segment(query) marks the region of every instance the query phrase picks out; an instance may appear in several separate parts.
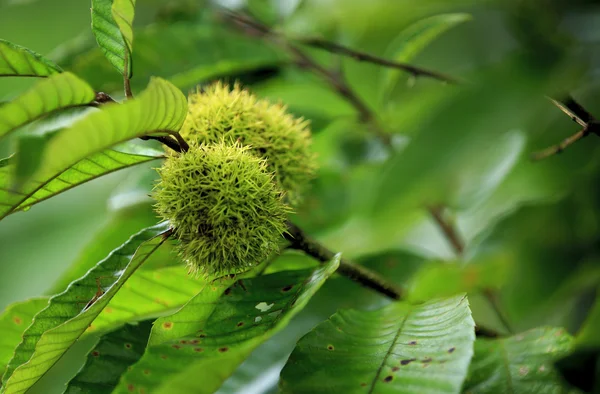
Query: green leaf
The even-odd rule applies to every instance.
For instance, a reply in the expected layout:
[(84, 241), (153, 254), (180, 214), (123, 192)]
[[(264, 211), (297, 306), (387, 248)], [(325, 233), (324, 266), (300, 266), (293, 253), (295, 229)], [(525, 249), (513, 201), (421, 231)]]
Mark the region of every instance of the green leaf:
[[(73, 281), (82, 276), (99, 261), (104, 257), (112, 250), (122, 244), (129, 238), (131, 234), (138, 232), (142, 229), (156, 224), (156, 215), (150, 204), (141, 204), (107, 213), (104, 225), (94, 233), (92, 239), (88, 242), (68, 268), (62, 272), (60, 276), (49, 290), (49, 294), (55, 294), (63, 291)], [(153, 257), (142, 267), (145, 269), (151, 261), (158, 257), (165, 259), (163, 255), (166, 249), (167, 256), (177, 256), (170, 251), (167, 244), (153, 255)]]
[(113, 0), (112, 8), (111, 11), (113, 18), (118, 26), (127, 46), (130, 60), (133, 52), (133, 28), (132, 26), (135, 13), (135, 0)]
[(507, 252), (493, 256), (479, 256), (475, 261), (470, 261), (466, 264), (459, 262), (438, 261), (426, 264), (411, 278), (407, 290), (408, 297), (414, 301), (428, 300), (434, 298), (451, 296), (461, 293), (478, 291), (487, 288), (498, 288), (506, 282), (515, 257)]
[(49, 60), (34, 52), (28, 49), (1, 39), (0, 40), (0, 77), (7, 76), (48, 77), (53, 74), (62, 72), (61, 68)]
[[(313, 271), (290, 271), (257, 277), (239, 282), (228, 290), (212, 305), (197, 304), (200, 313), (194, 316), (195, 332), (157, 345), (148, 347), (144, 356), (131, 370), (124, 375), (114, 393), (126, 393), (132, 389), (140, 391), (145, 390), (157, 393), (210, 393), (214, 392), (235, 369), (254, 349), (288, 324), (291, 318), (298, 313), (339, 265), (339, 255), (333, 261)], [(174, 323), (166, 328), (176, 329), (178, 323)], [(161, 325), (165, 329), (165, 320)]]
[(126, 60), (131, 58), (126, 41), (116, 20), (114, 19), (112, 9), (114, 0), (92, 0), (91, 14), (92, 18), (92, 31), (98, 44), (105, 56), (114, 67), (122, 74), (127, 74), (130, 78), (132, 73), (131, 61)]
[(134, 274), (100, 314), (85, 333), (92, 333), (101, 332), (118, 326), (124, 323), (153, 317), (173, 311), (186, 303), (205, 286), (205, 282), (188, 274), (186, 268), (182, 265), (153, 270), (139, 270)]
[(161, 158), (156, 150), (150, 149), (146, 150), (146, 154), (130, 154), (111, 149), (109, 149), (82, 159), (65, 170), (52, 175), (39, 172), (21, 186), (19, 191), (12, 187), (16, 164), (13, 164), (14, 159), (10, 159), (5, 166), (0, 166), (0, 219), (15, 211), (26, 210), (36, 204), (86, 182), (119, 170)]
[(564, 329), (552, 328), (537, 328), (508, 338), (496, 339), (478, 338), (475, 344), (475, 353), (464, 388), (466, 393), (505, 393), (509, 392), (518, 393), (559, 393), (564, 391), (558, 374), (553, 367), (553, 361), (569, 353), (573, 343), (573, 339)]
[(161, 131), (166, 132), (178, 131), (184, 121), (187, 114), (187, 100), (180, 90), (165, 80), (158, 78), (153, 78), (150, 82), (147, 89), (139, 95), (137, 99), (128, 101), (121, 105), (108, 105), (100, 111), (89, 115), (57, 135), (49, 145), (42, 166), (43, 172), (56, 174), (88, 156), (125, 141)]
[[(84, 182), (100, 175), (144, 161), (140, 158), (133, 158), (123, 161), (124, 156), (106, 150), (113, 146), (131, 139), (154, 133), (158, 131), (166, 132), (179, 130), (187, 113), (187, 103), (184, 95), (170, 83), (158, 78), (153, 78), (147, 89), (136, 98), (121, 105), (107, 105), (102, 110), (92, 113), (56, 135), (47, 145), (40, 168), (29, 181), (24, 183), (18, 191), (6, 186), (5, 179), (9, 174), (5, 167), (0, 169), (0, 218), (4, 217), (16, 207), (26, 208), (35, 201), (52, 196), (57, 192), (73, 186), (71, 180), (64, 175), (69, 171), (69, 176), (74, 178), (76, 173)], [(63, 179), (66, 185), (55, 189), (49, 189), (48, 183), (58, 179), (58, 186)], [(39, 191), (43, 194), (37, 199), (31, 200), (32, 195)]]
[(281, 374), (280, 389), (285, 393), (349, 393), (362, 392), (391, 393), (395, 392), (410, 393), (457, 393), (466, 377), (475, 339), (473, 319), (465, 295), (447, 299), (432, 301), (419, 305), (398, 302), (375, 311), (341, 310), (301, 339)]
[[(400, 33), (392, 42), (386, 51), (386, 57), (390, 58), (396, 62), (405, 63), (411, 62), (421, 51), (437, 37), (456, 25), (463, 23), (472, 19), (469, 14), (461, 13), (456, 13), (452, 14), (444, 14), (432, 16), (421, 20), (411, 25)], [(381, 86), (382, 102), (397, 85), (402, 73), (397, 70), (386, 69), (382, 71), (382, 81)]]
[(43, 308), (48, 304), (48, 297), (35, 298), (20, 302), (15, 303), (7, 307), (0, 317), (0, 331), (2, 334), (0, 337), (0, 370), (3, 374), (12, 356), (17, 345), (21, 342), (23, 333), (30, 324), (34, 316)]
[[(48, 306), (35, 316), (34, 323), (25, 331), (23, 339), (16, 350), (3, 377), (3, 393), (9, 394), (25, 392), (50, 369), (82, 334), (136, 270), (165, 240), (164, 235), (168, 229), (168, 223), (162, 223), (141, 231), (99, 263), (83, 277), (72, 283), (66, 291), (51, 298)], [(103, 294), (98, 298), (99, 293), (98, 284), (100, 284)]]
[(597, 332), (600, 332), (600, 287), (597, 292), (596, 299), (594, 305), (590, 311), (583, 325), (577, 334), (575, 344), (578, 349), (584, 348), (585, 349), (593, 349), (600, 350), (600, 337)]
[(0, 107), (0, 139), (22, 126), (48, 114), (65, 109), (89, 104), (95, 100), (95, 94), (92, 88), (86, 83), (71, 73), (67, 73), (57, 74), (39, 82), (29, 90), (11, 102)]
[(69, 383), (66, 392), (67, 394), (84, 393), (110, 393), (118, 382), (121, 375), (126, 372), (128, 367), (137, 361), (143, 355), (152, 326), (152, 321), (146, 321), (136, 325), (128, 324), (119, 329), (104, 335), (99, 342), (89, 354), (85, 365)]

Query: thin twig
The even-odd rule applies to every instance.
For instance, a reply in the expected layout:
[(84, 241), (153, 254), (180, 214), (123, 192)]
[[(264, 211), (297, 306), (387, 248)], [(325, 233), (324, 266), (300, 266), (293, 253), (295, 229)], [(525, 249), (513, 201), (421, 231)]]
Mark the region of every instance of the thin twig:
[(458, 79), (438, 72), (418, 67), (405, 63), (397, 62), (382, 58), (363, 52), (346, 47), (339, 44), (327, 41), (317, 38), (305, 38), (301, 39), (293, 40), (302, 44), (352, 58), (358, 61), (363, 61), (387, 67), (401, 70), (409, 73), (415, 77), (427, 77), (449, 83), (456, 84), (460, 82)]
[[(337, 272), (343, 275), (365, 287), (370, 288), (382, 294), (395, 300), (401, 299), (403, 294), (401, 289), (397, 288), (394, 284), (387, 282), (387, 280), (376, 273), (362, 266), (356, 264), (346, 259), (342, 258)], [(299, 227), (288, 221), (288, 232), (285, 236), (290, 243), (290, 248), (302, 251), (308, 255), (323, 263), (332, 260), (336, 254), (306, 235)]]
[(458, 234), (454, 226), (444, 219), (443, 213), (444, 209), (440, 206), (432, 206), (428, 208), (428, 209), (432, 217), (444, 234), (446, 239), (450, 242), (456, 253), (459, 257), (463, 255), (464, 251), (464, 244), (462, 240)]
[(498, 291), (492, 288), (484, 289), (483, 294), (486, 298), (496, 313), (497, 317), (505, 328), (508, 333), (514, 333), (513, 329), (504, 312), (500, 302), (499, 297)]
[[(443, 214), (444, 208), (440, 206), (436, 206), (434, 207), (429, 207), (428, 209), (432, 217), (439, 227), (445, 236), (445, 237), (452, 246), (458, 258), (463, 256), (465, 248), (465, 245), (457, 230), (453, 224), (446, 220)], [(497, 291), (491, 288), (483, 289), (482, 293), (486, 298), (490, 304), (490, 305), (505, 328), (507, 332), (512, 333), (511, 325), (509, 323), (501, 307)]]
[(372, 132), (380, 138), (384, 144), (391, 147), (391, 137), (389, 133), (385, 132), (379, 123), (376, 116), (373, 112), (352, 89), (338, 72), (328, 70), (322, 66), (294, 45), (287, 39), (283, 36), (274, 32), (267, 26), (249, 17), (235, 12), (227, 11), (223, 11), (223, 14), (231, 20), (236, 26), (240, 27), (249, 35), (261, 37), (275, 44), (290, 54), (293, 58), (295, 64), (299, 67), (307, 69), (319, 76), (324, 80), (347, 101), (355, 108), (359, 115), (360, 121), (369, 125)]
[(550, 98), (550, 99), (560, 110), (566, 114), (575, 122), (582, 126), (582, 129), (560, 142), (560, 143), (535, 153), (531, 155), (532, 160), (541, 160), (554, 155), (559, 154), (564, 151), (567, 147), (591, 134), (600, 135), (600, 125), (591, 113), (588, 111), (572, 97), (569, 95), (561, 101)]

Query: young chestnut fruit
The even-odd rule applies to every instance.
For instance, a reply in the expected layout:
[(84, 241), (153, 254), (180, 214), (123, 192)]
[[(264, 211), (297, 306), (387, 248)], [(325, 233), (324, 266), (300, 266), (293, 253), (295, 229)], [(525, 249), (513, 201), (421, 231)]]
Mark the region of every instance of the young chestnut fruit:
[(225, 84), (218, 82), (188, 96), (188, 114), (180, 133), (185, 140), (200, 143), (216, 143), (222, 140), (229, 143), (238, 142), (245, 146), (249, 146), (253, 154), (266, 160), (270, 170), (274, 175), (276, 181), (285, 192), (287, 202), (296, 206), (301, 200), (302, 193), (315, 175), (317, 169), (315, 156), (311, 150), (311, 136), (307, 121), (296, 118), (286, 112), (285, 106), (258, 99), (253, 95), (236, 84), (231, 88)]
[(268, 166), (265, 160), (250, 154), (250, 148), (242, 146), (238, 143), (228, 144), (223, 141), (213, 144), (200, 144), (190, 140), (190, 149), (185, 153), (169, 156), (158, 170), (160, 178), (152, 194), (156, 200), (155, 209), (162, 218), (170, 221), (174, 229), (174, 234), (179, 241), (177, 248), (192, 273), (214, 276), (242, 272), (263, 262), (272, 253), (278, 251), (278, 245), (286, 228), (286, 220), (290, 209), (284, 201), (284, 193), (273, 180), (273, 173), (268, 171)]

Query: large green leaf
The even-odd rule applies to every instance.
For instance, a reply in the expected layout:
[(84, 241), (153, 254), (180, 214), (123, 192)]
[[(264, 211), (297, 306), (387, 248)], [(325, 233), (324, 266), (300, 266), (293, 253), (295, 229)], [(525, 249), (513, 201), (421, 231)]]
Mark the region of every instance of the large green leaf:
[[(402, 31), (392, 42), (389, 46), (386, 52), (386, 56), (398, 62), (405, 63), (411, 62), (421, 51), (437, 37), (454, 26), (472, 19), (469, 14), (459, 13), (454, 14), (444, 14), (432, 16), (418, 21)], [(397, 85), (402, 71), (389, 69), (382, 70), (381, 92), (383, 100)]]
[(112, 9), (111, 8), (112, 15), (119, 28), (128, 48), (129, 54), (133, 53), (133, 21), (135, 14), (135, 0), (113, 0)]
[(66, 169), (53, 175), (44, 174), (36, 175), (17, 191), (12, 189), (15, 164), (10, 164), (0, 167), (0, 219), (17, 210), (26, 210), (38, 203), (86, 182), (119, 170), (161, 158), (160, 152), (152, 149), (137, 150), (141, 154), (131, 154), (112, 149), (108, 149), (82, 159)]
[(559, 393), (564, 392), (559, 376), (553, 366), (553, 361), (569, 353), (573, 343), (573, 339), (564, 329), (552, 328), (537, 328), (508, 338), (494, 339), (479, 338), (475, 344), (475, 353), (464, 388), (466, 393)]
[(53, 74), (62, 72), (61, 68), (49, 60), (34, 52), (28, 49), (0, 39), (0, 77), (7, 76), (45, 77)]
[(184, 121), (187, 114), (187, 100), (180, 90), (165, 80), (158, 78), (153, 78), (150, 82), (147, 89), (139, 95), (137, 99), (129, 101), (121, 105), (108, 105), (103, 110), (89, 115), (57, 135), (50, 143), (46, 152), (42, 166), (42, 172), (55, 174), (66, 169), (80, 160), (88, 156), (125, 141), (157, 132), (173, 132), (178, 131)]
[(301, 339), (282, 372), (280, 387), (284, 393), (394, 393), (457, 393), (464, 381), (473, 352), (473, 345), (475, 338), (473, 321), (465, 295), (442, 300), (431, 301), (421, 305), (411, 305), (400, 301), (376, 311), (341, 310)]
[[(131, 234), (138, 232), (142, 229), (156, 224), (157, 217), (149, 202), (144, 204), (138, 204), (106, 213), (106, 220), (102, 227), (95, 232), (92, 238), (79, 253), (77, 257), (55, 282), (48, 292), (54, 294), (61, 292), (73, 281), (82, 276), (92, 267), (112, 250), (116, 248), (127, 240)], [(157, 258), (163, 261), (168, 257), (176, 258), (176, 254), (169, 250), (169, 244), (165, 244), (142, 268), (148, 267), (149, 263)], [(130, 191), (123, 197), (129, 197), (133, 195), (134, 191)]]
[(151, 321), (146, 321), (136, 325), (128, 324), (119, 329), (104, 335), (99, 342), (89, 354), (85, 365), (69, 383), (66, 392), (70, 394), (81, 393), (110, 393), (112, 389), (118, 382), (121, 375), (126, 372), (127, 368), (138, 360), (143, 355), (152, 325)]
[[(21, 185), (19, 190), (11, 190), (4, 181), (0, 185), (0, 218), (5, 216), (40, 190), (47, 188), (49, 182), (56, 180), (57, 189), (50, 189), (40, 197), (46, 198), (71, 186), (72, 178), (78, 177), (84, 182), (106, 173), (148, 160), (140, 157), (124, 159), (124, 155), (114, 154), (106, 150), (125, 141), (159, 131), (176, 131), (181, 127), (187, 112), (187, 106), (185, 96), (171, 84), (158, 78), (151, 80), (147, 89), (135, 99), (120, 105), (107, 105), (102, 109), (78, 121), (70, 127), (58, 133), (47, 145), (38, 171), (26, 182)], [(8, 172), (1, 177), (8, 177)], [(68, 170), (69, 178), (65, 175)]]
[[(100, 262), (82, 278), (72, 283), (66, 291), (51, 298), (48, 306), (35, 316), (34, 322), (24, 333), (23, 340), (17, 348), (3, 377), (3, 393), (20, 393), (26, 391), (50, 369), (82, 334), (136, 270), (165, 240), (164, 235), (168, 228), (168, 223), (161, 224), (145, 229), (133, 236), (130, 240), (114, 251), (104, 260)], [(98, 284), (102, 285), (102, 295), (98, 298), (99, 294)]]
[[(92, 31), (102, 51), (111, 64), (122, 74), (127, 74), (130, 78), (132, 73), (131, 60), (131, 56), (126, 39), (122, 33), (119, 25), (113, 16), (113, 6), (114, 0), (92, 0), (91, 14), (92, 18)], [(123, 20), (119, 23), (127, 24)], [(130, 18), (133, 19), (133, 13)]]
[(48, 302), (48, 297), (35, 298), (20, 302), (15, 303), (7, 307), (0, 317), (0, 331), (2, 334), (0, 337), (0, 372), (4, 372), (8, 363), (12, 357), (15, 349), (20, 342), (24, 331), (30, 325), (33, 318)]
[(59, 74), (53, 75), (48, 78), (39, 82), (29, 90), (11, 102), (0, 107), (0, 139), (20, 127), (50, 113), (73, 107), (87, 105), (94, 101), (95, 97), (95, 93), (89, 85), (71, 73), (66, 72)]
[(205, 286), (205, 282), (188, 274), (184, 265), (153, 270), (139, 270), (130, 278), (88, 329), (85, 333), (92, 333), (101, 332), (118, 326), (126, 322), (137, 321), (171, 312), (182, 306), (187, 302)]
[[(132, 369), (123, 376), (115, 392), (124, 393), (133, 390), (161, 393), (213, 393), (235, 369), (254, 349), (288, 324), (291, 318), (299, 312), (327, 279), (335, 272), (339, 264), (339, 255), (333, 261), (313, 271), (289, 271), (243, 280), (227, 290), (213, 305), (197, 304), (200, 313), (192, 317), (197, 324), (194, 333), (153, 346), (148, 347), (144, 356)], [(175, 330), (177, 323), (167, 324), (164, 320), (161, 327)]]

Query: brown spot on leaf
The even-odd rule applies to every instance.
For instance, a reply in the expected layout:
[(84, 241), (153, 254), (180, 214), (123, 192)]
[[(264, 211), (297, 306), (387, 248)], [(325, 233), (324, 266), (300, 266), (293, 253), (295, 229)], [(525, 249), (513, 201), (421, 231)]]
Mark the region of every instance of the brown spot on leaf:
[(432, 359), (431, 357), (427, 357), (423, 359), (422, 362), (425, 363), (429, 363), (433, 360)]
[(416, 345), (417, 343), (417, 341), (411, 341), (407, 344), (412, 345)]
[(94, 358), (95, 357), (99, 356), (100, 353), (97, 351), (92, 351), (91, 354)]
[(176, 344), (175, 344), (171, 346), (176, 349), (180, 349), (182, 347)]
[(229, 349), (226, 347), (221, 347), (223, 348), (219, 348), (218, 351), (222, 353), (227, 352)]
[(192, 350), (194, 350), (194, 352), (203, 352), (204, 349), (202, 348), (196, 347)]
[(180, 343), (182, 344), (186, 344), (189, 342), (186, 340), (180, 340)]
[(283, 293), (284, 292), (286, 292), (292, 289), (293, 287), (293, 285), (289, 285), (282, 288)]
[(129, 343), (125, 343), (125, 348), (130, 349), (131, 349), (132, 345)]
[(22, 323), (22, 319), (17, 316), (13, 317), (13, 322), (18, 325), (20, 325)]
[(227, 288), (224, 292), (224, 295), (229, 295), (231, 292), (231, 288)]
[(407, 365), (412, 362), (416, 360), (417, 359), (411, 358), (413, 359), (409, 359), (401, 360), (400, 364), (404, 366), (405, 365)]
[(240, 327), (244, 325), (244, 322), (239, 322), (238, 324), (237, 322), (237, 327)]
[(360, 384), (362, 388), (363, 387), (366, 387), (367, 385), (367, 383), (364, 383), (364, 382)]
[(193, 339), (195, 340), (191, 340), (190, 343), (191, 344), (197, 344), (201, 342), (197, 339)]
[(113, 309), (108, 307), (104, 309), (105, 312), (109, 314), (113, 312)]
[(387, 383), (388, 382), (389, 382), (393, 380), (393, 376), (391, 375), (387, 376), (382, 380)]
[(145, 370), (142, 372), (146, 375), (149, 375), (150, 373), (150, 371), (149, 370)]
[(207, 336), (204, 334), (199, 334), (198, 337), (200, 338), (204, 338)]
[(328, 350), (333, 351), (334, 350), (334, 346), (332, 345), (328, 345), (327, 348)]
[(168, 330), (172, 328), (173, 327), (173, 323), (171, 322), (167, 322), (163, 323), (163, 328)]
[(448, 349), (448, 353), (453, 353), (455, 351), (455, 347), (450, 347), (452, 348)]
[(168, 358), (166, 355), (161, 355), (160, 358), (164, 360)]
[(399, 367), (395, 366), (393, 368), (392, 366), (392, 371), (395, 372), (399, 370)]
[(128, 384), (127, 388), (129, 392), (134, 392), (135, 390), (135, 386), (132, 384)]

